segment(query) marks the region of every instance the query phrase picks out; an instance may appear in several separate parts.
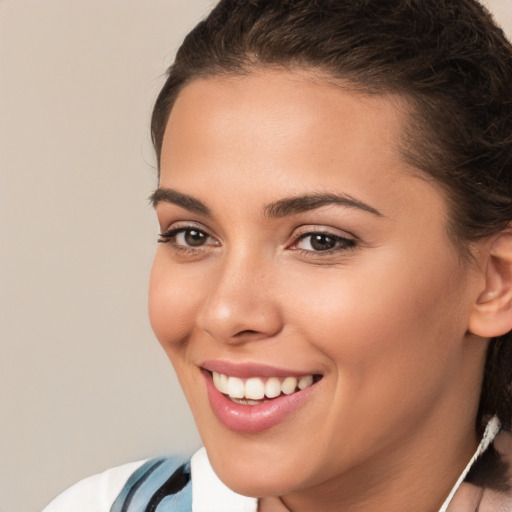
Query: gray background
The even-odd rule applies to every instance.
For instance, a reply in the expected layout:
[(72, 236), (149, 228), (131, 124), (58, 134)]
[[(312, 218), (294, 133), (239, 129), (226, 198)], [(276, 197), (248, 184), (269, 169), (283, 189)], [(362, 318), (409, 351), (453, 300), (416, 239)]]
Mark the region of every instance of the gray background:
[[(0, 0), (0, 455), (0, 512), (37, 511), (61, 490), (81, 478), (114, 465), (163, 453), (192, 451), (200, 441), (169, 364), (151, 332), (146, 313), (147, 281), (158, 228), (146, 199), (157, 182), (148, 131), (150, 109), (162, 81), (162, 75), (182, 37), (208, 10), (209, 0)], [(512, 0), (488, 0), (500, 23), (512, 33)]]

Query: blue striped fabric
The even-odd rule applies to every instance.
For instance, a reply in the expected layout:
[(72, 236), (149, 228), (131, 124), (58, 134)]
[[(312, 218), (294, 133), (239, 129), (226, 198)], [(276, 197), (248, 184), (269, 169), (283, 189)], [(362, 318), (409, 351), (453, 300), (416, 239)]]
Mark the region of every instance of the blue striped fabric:
[(160, 457), (148, 461), (132, 474), (111, 507), (110, 512), (192, 512), (192, 487), (190, 475), (190, 461), (183, 462), (183, 460), (176, 457)]

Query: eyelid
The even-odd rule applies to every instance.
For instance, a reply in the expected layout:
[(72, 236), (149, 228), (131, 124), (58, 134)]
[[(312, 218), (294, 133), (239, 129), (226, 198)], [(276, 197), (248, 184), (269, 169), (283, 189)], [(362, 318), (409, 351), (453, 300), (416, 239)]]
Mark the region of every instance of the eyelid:
[(358, 241), (357, 237), (349, 232), (328, 226), (320, 225), (304, 225), (297, 228), (294, 232), (292, 236), (293, 239), (296, 240), (302, 236), (310, 234), (323, 234), (337, 238), (341, 238), (349, 240)]
[[(203, 232), (209, 236), (213, 238), (218, 238), (212, 232), (212, 230), (202, 224), (202, 223), (194, 221), (185, 220), (183, 221), (174, 221), (167, 224), (161, 223), (160, 235), (165, 235), (174, 231), (185, 230), (197, 230)], [(166, 225), (168, 227), (162, 227), (162, 225)]]
[(160, 223), (160, 229), (162, 233), (171, 231), (175, 229), (184, 229), (188, 228), (192, 229), (196, 229), (210, 233), (210, 229), (205, 226), (202, 223), (191, 220), (176, 220), (168, 221), (163, 219)]

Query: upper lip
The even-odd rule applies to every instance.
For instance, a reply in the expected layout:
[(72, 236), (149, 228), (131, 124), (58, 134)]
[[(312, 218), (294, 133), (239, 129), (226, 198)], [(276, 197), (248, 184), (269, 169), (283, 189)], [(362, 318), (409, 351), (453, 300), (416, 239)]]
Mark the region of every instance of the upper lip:
[(293, 370), (266, 364), (251, 362), (236, 363), (231, 361), (217, 360), (208, 360), (201, 363), (200, 366), (207, 371), (220, 373), (226, 375), (240, 378), (263, 377), (277, 377), (285, 378), (290, 376), (299, 377), (306, 375), (315, 375), (319, 372)]

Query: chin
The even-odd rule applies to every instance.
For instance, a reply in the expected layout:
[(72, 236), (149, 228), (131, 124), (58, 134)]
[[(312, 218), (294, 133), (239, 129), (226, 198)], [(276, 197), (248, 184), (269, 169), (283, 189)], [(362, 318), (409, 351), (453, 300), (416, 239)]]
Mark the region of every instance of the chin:
[(281, 456), (278, 461), (273, 457), (249, 457), (240, 450), (229, 450), (224, 453), (211, 453), (207, 449), (212, 467), (219, 478), (225, 485), (238, 494), (253, 497), (276, 496), (284, 495), (304, 487), (308, 476), (297, 471), (297, 463), (286, 463)]
[(269, 496), (279, 496), (287, 494), (295, 490), (295, 486), (290, 481), (283, 481), (282, 477), (276, 478), (269, 478), (268, 475), (258, 475), (248, 467), (247, 472), (243, 474), (239, 472), (221, 472), (217, 474), (224, 484), (236, 493), (246, 496), (259, 498)]

